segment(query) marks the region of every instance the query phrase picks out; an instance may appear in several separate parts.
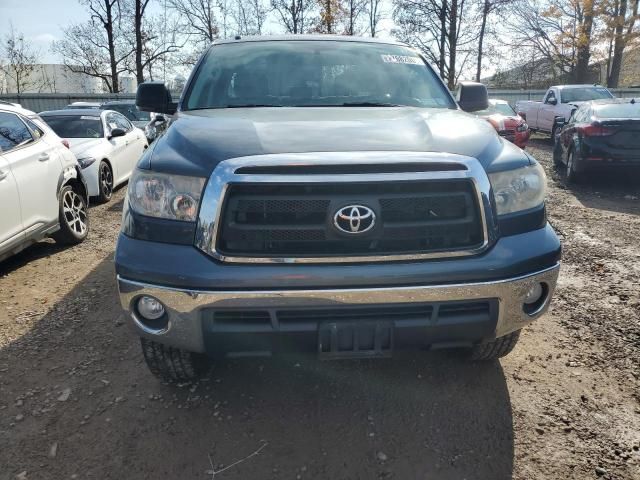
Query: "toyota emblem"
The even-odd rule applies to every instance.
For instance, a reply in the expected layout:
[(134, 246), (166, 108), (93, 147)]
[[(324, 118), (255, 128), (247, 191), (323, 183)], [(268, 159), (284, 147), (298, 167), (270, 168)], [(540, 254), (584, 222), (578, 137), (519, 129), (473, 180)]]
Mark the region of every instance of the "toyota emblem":
[(333, 220), (334, 225), (337, 230), (343, 233), (352, 234), (359, 234), (364, 233), (370, 230), (374, 227), (376, 218), (374, 212), (371, 208), (361, 205), (349, 205), (339, 209), (335, 214)]

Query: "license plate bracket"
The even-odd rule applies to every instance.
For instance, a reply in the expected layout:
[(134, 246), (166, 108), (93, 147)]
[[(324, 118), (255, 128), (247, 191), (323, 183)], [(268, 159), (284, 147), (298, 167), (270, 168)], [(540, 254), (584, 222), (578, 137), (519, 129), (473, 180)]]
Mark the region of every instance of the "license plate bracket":
[(356, 321), (352, 322), (321, 322), (318, 327), (318, 354), (320, 359), (328, 360), (332, 359), (363, 358), (374, 358), (391, 357), (393, 349), (394, 326), (392, 322), (380, 321)]

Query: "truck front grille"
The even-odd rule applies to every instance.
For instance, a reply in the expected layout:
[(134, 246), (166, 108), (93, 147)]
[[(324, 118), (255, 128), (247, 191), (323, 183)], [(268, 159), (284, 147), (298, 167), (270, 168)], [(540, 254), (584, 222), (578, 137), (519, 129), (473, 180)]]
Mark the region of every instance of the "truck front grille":
[[(229, 185), (223, 204), (215, 250), (224, 256), (243, 257), (326, 257), (386, 255), (440, 252), (452, 252), (480, 248), (483, 243), (483, 225), (474, 185), (470, 179), (453, 179), (394, 182), (330, 183), (239, 183)], [(351, 205), (363, 205), (375, 213), (375, 225), (370, 231), (356, 234), (345, 234), (334, 226), (334, 216), (339, 209)]]

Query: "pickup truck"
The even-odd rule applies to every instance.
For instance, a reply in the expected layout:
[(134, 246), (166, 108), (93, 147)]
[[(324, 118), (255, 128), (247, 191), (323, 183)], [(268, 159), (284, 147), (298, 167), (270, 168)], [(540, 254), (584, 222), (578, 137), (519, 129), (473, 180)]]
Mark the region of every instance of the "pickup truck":
[(400, 42), (349, 37), (296, 35), (280, 37), (244, 37), (214, 42), (195, 67), (177, 104), (163, 84), (152, 82), (139, 85), (136, 103), (143, 110), (173, 115), (167, 130), (147, 149), (130, 180), (115, 258), (120, 301), (140, 342), (150, 372), (168, 381), (188, 382), (205, 373), (215, 358), (311, 352), (322, 359), (386, 357), (398, 349), (458, 348), (474, 360), (494, 360), (512, 351), (523, 328), (546, 312), (557, 281), (561, 246), (545, 215), (546, 177), (535, 158), (499, 136), (489, 123), (466, 112), (488, 108), (487, 90), (482, 84), (462, 83), (455, 99), (421, 54)]
[(585, 84), (581, 85), (563, 85), (550, 87), (545, 94), (542, 101), (516, 101), (516, 110), (520, 116), (524, 118), (532, 131), (537, 131), (551, 134), (551, 138), (555, 142), (556, 131), (558, 127), (557, 118), (563, 118), (568, 119), (573, 111), (583, 102), (599, 99), (614, 98), (613, 94), (605, 87), (597, 85)]

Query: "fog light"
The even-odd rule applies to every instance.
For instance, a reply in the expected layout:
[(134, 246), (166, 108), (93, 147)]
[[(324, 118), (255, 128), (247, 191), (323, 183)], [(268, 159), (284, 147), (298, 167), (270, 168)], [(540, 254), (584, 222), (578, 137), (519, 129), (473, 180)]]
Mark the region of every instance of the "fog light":
[(529, 289), (526, 294), (524, 299), (524, 303), (528, 305), (534, 304), (539, 301), (543, 293), (543, 287), (541, 283), (537, 283)]
[(144, 319), (149, 320), (157, 320), (164, 316), (165, 312), (165, 309), (161, 302), (154, 298), (149, 296), (143, 296), (139, 298), (137, 304), (137, 308), (138, 312)]

